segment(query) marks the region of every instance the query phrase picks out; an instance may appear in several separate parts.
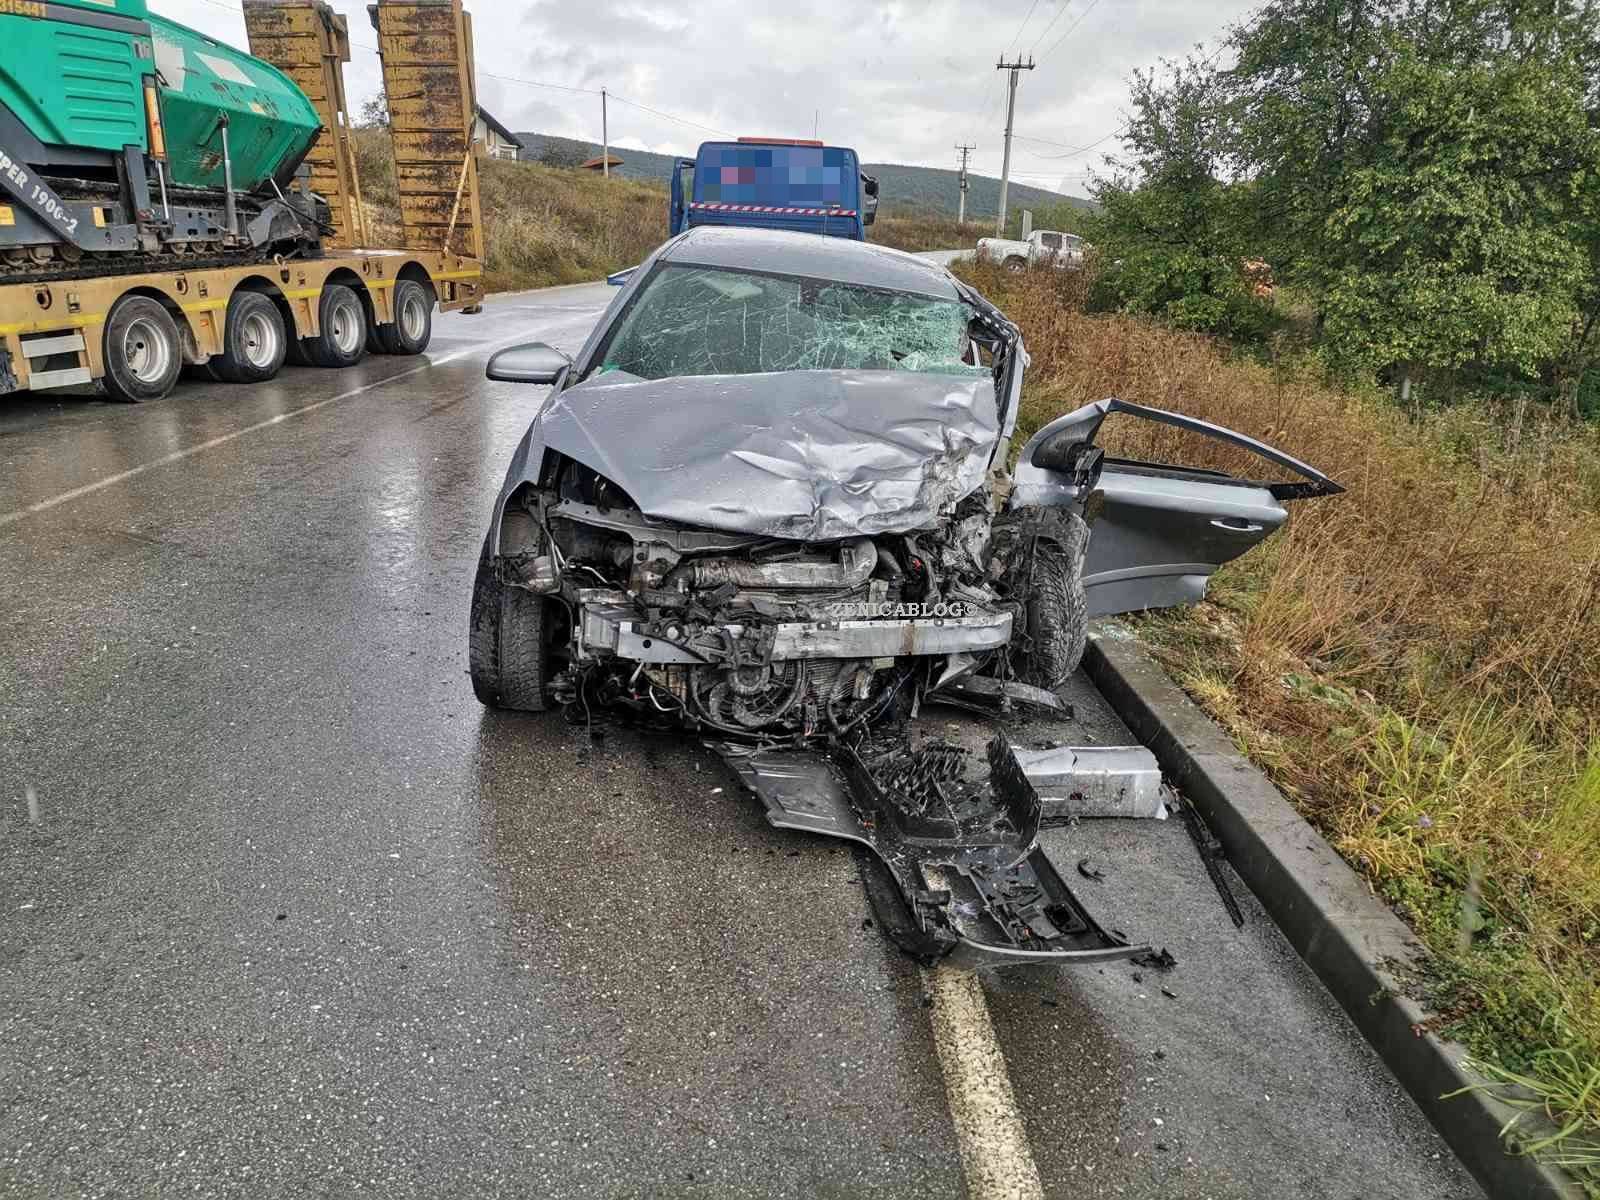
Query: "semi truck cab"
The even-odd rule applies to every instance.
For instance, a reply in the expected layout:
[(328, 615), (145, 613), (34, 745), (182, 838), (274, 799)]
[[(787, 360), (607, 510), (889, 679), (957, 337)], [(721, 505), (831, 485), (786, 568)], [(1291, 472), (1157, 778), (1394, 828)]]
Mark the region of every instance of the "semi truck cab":
[(865, 229), (874, 221), (878, 200), (878, 181), (862, 173), (855, 150), (812, 140), (742, 137), (735, 142), (703, 142), (694, 159), (678, 159), (673, 168), (669, 217), (669, 237), (697, 225), (733, 225), (807, 232), (865, 241)]

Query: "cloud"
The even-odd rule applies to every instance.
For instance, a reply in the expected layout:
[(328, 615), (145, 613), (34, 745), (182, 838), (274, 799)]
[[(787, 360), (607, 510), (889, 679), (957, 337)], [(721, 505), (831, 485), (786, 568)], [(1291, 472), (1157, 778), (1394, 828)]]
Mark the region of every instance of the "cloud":
[[(481, 101), (509, 128), (600, 140), (600, 96), (535, 86), (521, 80), (611, 91), (618, 101), (608, 106), (612, 142), (686, 152), (712, 133), (804, 137), (813, 135), (856, 148), (865, 160), (951, 167), (956, 141), (974, 143), (973, 169), (991, 175), (1000, 173), (1006, 75), (993, 65), (1000, 54), (1035, 56), (1037, 66), (1019, 78), (1016, 125), (1013, 159), (1013, 174), (1025, 182), (1080, 191), (1084, 172), (1117, 146), (1115, 137), (1087, 153), (1058, 157), (1120, 128), (1131, 71), (1215, 41), (1254, 6), (1254, 0), (1140, 0), (1040, 0), (1030, 13), (1030, 0), (793, 0), (767, 6), (743, 0), (699, 0), (693, 5), (637, 0), (467, 0), (473, 16)], [(365, 3), (335, 0), (334, 7), (348, 15), (354, 49), (346, 88), (356, 107), (382, 84)], [(243, 17), (206, 0), (160, 0), (162, 14), (243, 48)]]

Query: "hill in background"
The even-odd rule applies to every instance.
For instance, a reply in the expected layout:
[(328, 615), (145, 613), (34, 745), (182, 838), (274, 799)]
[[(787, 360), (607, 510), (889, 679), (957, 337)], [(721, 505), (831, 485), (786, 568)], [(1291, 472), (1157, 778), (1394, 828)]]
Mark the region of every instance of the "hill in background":
[[(878, 179), (883, 215), (907, 215), (911, 212), (954, 217), (960, 203), (957, 170), (893, 164), (863, 163), (863, 170)], [(597, 143), (536, 133), (517, 133), (524, 146), (522, 157), (525, 161), (545, 161), (547, 154), (570, 166), (600, 154), (601, 148)], [(615, 147), (610, 152), (623, 161), (612, 173), (626, 179), (663, 182), (670, 180), (674, 156)], [(1091, 201), (1013, 182), (1008, 189), (1008, 211), (1026, 208), (1042, 211), (1055, 209), (1063, 204), (1086, 210), (1095, 208)], [(967, 207), (969, 219), (994, 215), (998, 210), (999, 180), (971, 173)]]

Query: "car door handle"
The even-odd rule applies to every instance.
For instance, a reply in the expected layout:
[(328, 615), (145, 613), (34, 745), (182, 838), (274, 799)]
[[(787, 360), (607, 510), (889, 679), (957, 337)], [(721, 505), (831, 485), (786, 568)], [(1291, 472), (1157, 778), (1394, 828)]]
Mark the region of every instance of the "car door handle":
[(1232, 532), (1247, 533), (1259, 532), (1265, 527), (1261, 524), (1238, 518), (1215, 518), (1209, 522), (1212, 526)]

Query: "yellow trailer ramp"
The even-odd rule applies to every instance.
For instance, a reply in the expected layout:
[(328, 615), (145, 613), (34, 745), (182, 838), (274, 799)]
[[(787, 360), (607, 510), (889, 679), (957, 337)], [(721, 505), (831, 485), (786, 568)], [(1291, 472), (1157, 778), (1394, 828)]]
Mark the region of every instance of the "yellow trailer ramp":
[(343, 64), (351, 60), (347, 21), (323, 0), (244, 0), (243, 6), (250, 52), (283, 71), (311, 100), (323, 122), (324, 132), (305, 159), (311, 170), (309, 185), (329, 203), (334, 232), (325, 244), (335, 247), (370, 246), (349, 130), (351, 125), (344, 87)]
[(472, 147), (472, 131), (476, 116), (471, 20), (459, 0), (380, 0), (368, 10), (378, 34), (385, 89), (389, 108), (403, 236), (406, 246), (446, 251), (482, 260), (483, 244), (477, 169)]

